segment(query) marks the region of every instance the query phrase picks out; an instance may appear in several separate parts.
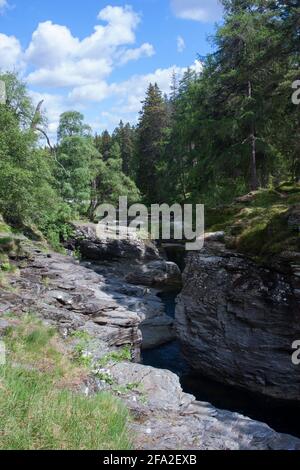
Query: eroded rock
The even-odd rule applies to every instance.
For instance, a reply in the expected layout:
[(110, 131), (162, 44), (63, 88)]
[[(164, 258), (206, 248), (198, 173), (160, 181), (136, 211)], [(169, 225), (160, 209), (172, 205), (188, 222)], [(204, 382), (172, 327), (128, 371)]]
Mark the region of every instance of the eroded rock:
[(134, 271), (129, 273), (126, 277), (126, 281), (130, 283), (139, 285), (139, 284), (151, 287), (163, 288), (167, 287), (176, 289), (181, 287), (182, 281), (181, 273), (179, 267), (174, 263), (163, 260), (159, 260), (143, 265), (137, 267)]
[(226, 249), (221, 243), (207, 243), (201, 252), (188, 255), (186, 269), (183, 276), (184, 286), (176, 310), (176, 325), (186, 358), (195, 370), (218, 381), (250, 390), (278, 399), (300, 401), (300, 374), (299, 367), (294, 366), (291, 359), (293, 341), (300, 338), (300, 322), (299, 281), (297, 277), (297, 262), (294, 267), (294, 275), (289, 275), (259, 266), (243, 256)]
[[(83, 266), (69, 257), (32, 249), (26, 266), (21, 268), (19, 277), (11, 277), (11, 290), (1, 289), (0, 315), (6, 312), (14, 312), (21, 316), (23, 312), (35, 312), (49, 324), (57, 326), (64, 338), (75, 332), (87, 332), (90, 338), (87, 347), (87, 352), (94, 362), (102, 359), (117, 347), (131, 344), (134, 358), (137, 361), (141, 340), (139, 325), (145, 315), (139, 311), (136, 295), (144, 291), (140, 287), (125, 285), (121, 279), (110, 279)], [(177, 376), (168, 371), (159, 370), (134, 363), (110, 361), (106, 366), (105, 373), (112, 379), (113, 387), (97, 376), (91, 377), (88, 384), (84, 383), (83, 392), (87, 394), (97, 392), (104, 387), (118, 394), (127, 404), (133, 416), (131, 425), (134, 437), (134, 444), (137, 449), (157, 449), (161, 450), (188, 449), (248, 449), (300, 449), (300, 441), (293, 437), (277, 433), (264, 424), (256, 422), (235, 413), (221, 411), (206, 403), (199, 403), (190, 395), (183, 393)], [(7, 323), (1, 324), (5, 332)], [(140, 304), (147, 308), (140, 298)]]

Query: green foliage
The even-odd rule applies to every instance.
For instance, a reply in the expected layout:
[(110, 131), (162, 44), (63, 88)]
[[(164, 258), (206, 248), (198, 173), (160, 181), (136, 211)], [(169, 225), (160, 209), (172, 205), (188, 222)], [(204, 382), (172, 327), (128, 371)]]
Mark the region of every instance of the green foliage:
[(159, 183), (161, 171), (160, 165), (162, 160), (165, 131), (167, 124), (167, 107), (160, 90), (158, 86), (150, 84), (148, 89), (141, 113), (138, 129), (137, 145), (136, 152), (136, 179), (138, 187), (145, 197), (147, 203), (156, 203), (160, 201), (160, 194)]
[(30, 315), (22, 319), (11, 316), (5, 316), (12, 321), (13, 327), (8, 332), (5, 338), (8, 353), (7, 364), (0, 367), (0, 431), (1, 435), (0, 450), (125, 450), (130, 449), (131, 444), (128, 438), (128, 412), (118, 400), (108, 393), (99, 393), (87, 398), (76, 391), (76, 386), (84, 377), (84, 370), (74, 366), (54, 329), (50, 329)]
[(16, 74), (11, 72), (3, 73), (5, 74), (0, 73), (0, 80), (5, 82), (6, 90), (6, 107), (15, 118), (21, 124), (22, 128), (28, 128), (31, 124), (32, 120), (34, 116), (34, 107), (30, 98), (25, 84)]
[(91, 136), (91, 128), (84, 123), (84, 116), (80, 113), (76, 111), (68, 111), (63, 113), (60, 117), (60, 121), (58, 129), (58, 140), (60, 141), (68, 137), (75, 137), (73, 136), (82, 137)]
[(106, 355), (98, 361), (98, 366), (103, 367), (107, 366), (111, 362), (115, 363), (122, 362), (130, 362), (132, 359), (131, 347), (129, 345), (122, 348), (118, 351), (114, 351)]
[(100, 380), (111, 386), (114, 385), (115, 382), (113, 378), (109, 374), (105, 372), (97, 371), (95, 374), (96, 377)]
[(14, 271), (14, 267), (8, 262), (5, 262), (0, 264), (0, 269), (4, 272), (12, 272)]
[[(111, 139), (107, 132), (102, 138), (107, 158), (103, 159), (97, 148), (97, 139), (93, 140), (90, 128), (84, 122), (83, 116), (76, 111), (66, 112), (61, 117), (58, 132), (59, 145), (50, 151), (39, 148), (35, 124), (43, 120), (42, 114), (35, 111), (24, 85), (15, 74), (5, 74), (0, 77), (7, 84), (8, 99), (6, 105), (0, 105), (0, 211), (7, 222), (16, 228), (33, 227), (44, 235), (55, 250), (62, 251), (61, 242), (69, 238), (72, 232), (70, 221), (79, 216), (87, 216), (94, 217), (94, 212), (99, 204), (108, 202), (117, 203), (119, 196), (128, 196), (131, 202), (139, 201), (140, 195), (134, 183), (122, 170), (123, 165), (119, 144)], [(0, 228), (2, 233), (7, 228), (1, 220)]]
[(215, 50), (203, 60), (203, 70), (200, 75), (189, 69), (180, 80), (173, 74), (170, 100), (164, 100), (157, 87), (152, 85), (148, 89), (141, 114), (136, 149), (137, 184), (148, 202), (202, 202), (209, 206), (229, 203), (237, 196), (262, 187), (276, 186), (283, 180), (300, 181), (299, 137), (300, 119), (299, 108), (291, 103), (292, 82), (299, 78), (299, 20), (300, 8), (296, 0), (275, 2), (271, 0), (224, 0), (225, 10), (224, 22), (218, 27), (212, 41)]
[[(215, 209), (208, 209), (206, 212), (206, 231), (213, 231), (224, 230), (226, 234), (226, 241), (228, 246), (246, 254), (254, 258), (259, 262), (263, 262), (272, 261), (273, 256), (285, 251), (290, 252), (297, 252), (300, 248), (300, 240), (299, 233), (292, 227), (288, 223), (290, 211), (296, 211), (300, 204), (300, 186), (296, 184), (285, 183), (280, 186), (280, 190), (261, 190), (255, 193), (249, 202), (239, 202), (226, 206)], [(282, 191), (286, 188), (287, 192)]]
[(71, 336), (72, 338), (79, 339), (85, 341), (87, 341), (91, 339), (90, 335), (87, 332), (79, 330), (77, 331), (75, 331)]
[[(264, 0), (223, 0), (225, 13), (223, 22), (216, 30), (213, 39), (213, 52), (202, 60), (203, 69), (200, 74), (189, 68), (180, 80), (173, 74), (170, 98), (163, 95), (157, 84), (149, 84), (137, 128), (121, 122), (112, 135), (107, 131), (94, 137), (82, 114), (75, 111), (69, 111), (61, 115), (58, 133), (58, 145), (49, 152), (38, 147), (36, 123), (44, 122), (42, 114), (35, 112), (25, 86), (15, 74), (0, 75), (7, 85), (8, 100), (6, 105), (0, 105), (0, 211), (8, 222), (14, 226), (35, 225), (57, 250), (60, 243), (70, 235), (69, 222), (78, 216), (95, 220), (98, 206), (104, 203), (117, 204), (120, 196), (128, 196), (130, 205), (143, 199), (146, 203), (203, 203), (207, 206), (229, 205), (235, 197), (259, 188), (287, 190), (289, 204), (297, 203), (297, 194), (289, 191), (287, 185), (279, 187), (282, 181), (290, 181), (292, 185), (300, 179), (299, 143), (300, 139), (300, 116), (298, 107), (291, 103), (292, 82), (299, 77), (299, 19), (300, 9), (297, 0), (282, 1)], [(222, 214), (221, 219), (207, 224), (215, 228), (227, 226), (227, 214)], [(245, 234), (243, 246), (250, 247), (250, 240), (264, 229)], [(208, 220), (216, 215), (208, 211)], [(261, 209), (264, 203), (256, 201)]]
[[(37, 148), (35, 135), (33, 131), (23, 128), (19, 115), (27, 114), (27, 97), (24, 104), (18, 95), (9, 101), (10, 105), (0, 105), (0, 171), (1, 175), (0, 184), (0, 210), (4, 217), (11, 225), (21, 228), (27, 225), (34, 225), (47, 236), (54, 232), (53, 226), (55, 226), (56, 240), (49, 236), (50, 241), (57, 246), (60, 238), (60, 230), (58, 225), (69, 219), (70, 211), (67, 215), (67, 207), (60, 198), (56, 189), (54, 175), (55, 163), (51, 155), (47, 151)], [(15, 110), (16, 106), (19, 111)]]
[(74, 211), (82, 215), (86, 214), (89, 206), (91, 195), (92, 165), (93, 159), (100, 158), (94, 146), (91, 138), (78, 135), (74, 135), (63, 138), (58, 149), (58, 160), (61, 166), (57, 168), (57, 179), (60, 183), (59, 185), (61, 195), (66, 202), (72, 207)]

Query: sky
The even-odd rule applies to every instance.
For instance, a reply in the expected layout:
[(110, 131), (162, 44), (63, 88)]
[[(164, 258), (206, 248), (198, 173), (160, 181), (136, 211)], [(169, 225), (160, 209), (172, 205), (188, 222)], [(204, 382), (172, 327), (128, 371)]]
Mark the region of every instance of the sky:
[(54, 139), (61, 112), (69, 110), (77, 110), (83, 113), (86, 120), (96, 132), (115, 128), (121, 119), (125, 122), (136, 123), (146, 89), (150, 82), (157, 82), (164, 93), (169, 93), (171, 76), (174, 70), (181, 76), (189, 65), (199, 72), (202, 64), (197, 60), (211, 51), (212, 45), (208, 39), (214, 32), (216, 23), (222, 20), (222, 8), (218, 0), (75, 0), (0, 0), (0, 71), (12, 70), (18, 72), (27, 84), (35, 104), (43, 99), (49, 123), (47, 128)]

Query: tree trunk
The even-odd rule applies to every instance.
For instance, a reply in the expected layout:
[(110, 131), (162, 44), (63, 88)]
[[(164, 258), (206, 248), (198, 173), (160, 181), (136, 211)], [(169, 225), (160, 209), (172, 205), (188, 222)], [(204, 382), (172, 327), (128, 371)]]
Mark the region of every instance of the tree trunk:
[(259, 184), (257, 174), (256, 155), (256, 138), (254, 130), (253, 131), (250, 137), (251, 141), (251, 150), (252, 148), (251, 155), (251, 180), (250, 182), (251, 190), (257, 190), (259, 186)]
[[(251, 130), (250, 138), (251, 146), (251, 160), (250, 164), (251, 170), (251, 177), (250, 184), (251, 190), (257, 190), (259, 186), (259, 184), (257, 174), (257, 170), (256, 149), (256, 139), (255, 126), (254, 119), (252, 119)], [(250, 81), (248, 83), (248, 97), (252, 99), (252, 85)]]

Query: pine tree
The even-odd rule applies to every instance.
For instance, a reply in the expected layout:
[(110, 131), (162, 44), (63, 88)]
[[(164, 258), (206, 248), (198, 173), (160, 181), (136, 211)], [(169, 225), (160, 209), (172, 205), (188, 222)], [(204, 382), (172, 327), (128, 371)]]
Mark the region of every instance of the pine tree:
[(122, 120), (121, 120), (118, 127), (114, 130), (113, 139), (119, 143), (121, 152), (122, 164), (122, 170), (126, 176), (134, 177), (134, 158), (135, 136), (135, 131), (133, 127), (128, 122), (125, 126)]
[(167, 112), (166, 105), (161, 92), (157, 84), (150, 84), (146, 94), (146, 96), (140, 116), (138, 129), (137, 150), (137, 182), (138, 186), (145, 198), (146, 202), (151, 203), (155, 203), (159, 202), (160, 196), (159, 181), (160, 165), (167, 121)]
[(108, 131), (106, 130), (102, 133), (101, 138), (101, 153), (103, 157), (103, 158), (105, 162), (109, 157), (110, 150), (112, 143), (112, 139)]

